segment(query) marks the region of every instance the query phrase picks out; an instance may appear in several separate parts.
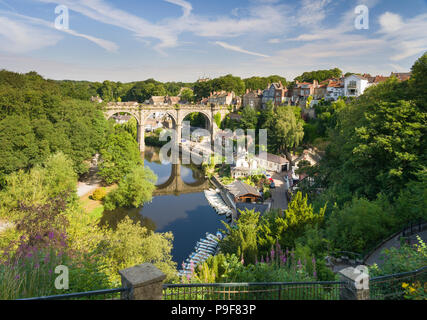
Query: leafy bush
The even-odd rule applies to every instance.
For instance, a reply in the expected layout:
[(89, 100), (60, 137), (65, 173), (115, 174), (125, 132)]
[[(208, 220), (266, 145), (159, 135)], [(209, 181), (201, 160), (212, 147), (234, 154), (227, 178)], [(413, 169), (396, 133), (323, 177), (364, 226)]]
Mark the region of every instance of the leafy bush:
[(137, 208), (146, 202), (151, 201), (153, 192), (156, 189), (155, 184), (157, 180), (157, 176), (148, 168), (145, 168), (141, 166), (138, 166), (133, 168), (129, 174), (119, 183), (118, 188), (111, 192), (106, 196), (104, 205), (106, 210), (113, 210), (117, 207), (133, 207)]
[(363, 199), (354, 198), (352, 202), (346, 205), (343, 209), (335, 208), (328, 220), (326, 234), (328, 238), (331, 242), (334, 248), (338, 248), (344, 251), (348, 251), (360, 253), (364, 253), (373, 247), (392, 233), (394, 221), (392, 214), (386, 211), (381, 200), (374, 201), (370, 201)]
[(93, 192), (92, 197), (92, 199), (96, 201), (101, 201), (106, 197), (107, 193), (105, 188), (101, 187), (102, 188), (98, 188)]
[(413, 271), (423, 267), (427, 265), (427, 246), (418, 235), (418, 244), (411, 246), (404, 244), (399, 248), (395, 248), (385, 249), (382, 253), (382, 262), (379, 266), (375, 265), (370, 268), (370, 272), (373, 276), (377, 276), (398, 273)]

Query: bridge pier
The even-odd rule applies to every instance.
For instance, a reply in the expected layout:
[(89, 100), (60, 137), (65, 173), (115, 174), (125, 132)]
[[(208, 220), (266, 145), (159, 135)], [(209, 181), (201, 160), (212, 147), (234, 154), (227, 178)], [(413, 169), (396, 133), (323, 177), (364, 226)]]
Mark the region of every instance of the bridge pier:
[(138, 141), (139, 148), (141, 152), (145, 151), (145, 129), (143, 125), (139, 124), (137, 124), (137, 143)]

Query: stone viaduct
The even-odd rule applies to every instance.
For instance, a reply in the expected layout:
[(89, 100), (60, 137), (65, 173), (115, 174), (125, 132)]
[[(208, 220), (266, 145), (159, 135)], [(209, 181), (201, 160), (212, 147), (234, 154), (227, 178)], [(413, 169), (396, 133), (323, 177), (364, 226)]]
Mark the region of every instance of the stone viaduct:
[(212, 143), (218, 128), (214, 117), (219, 113), (222, 121), (229, 112), (227, 106), (219, 105), (185, 104), (179, 105), (157, 104), (150, 105), (137, 103), (138, 102), (113, 102), (108, 104), (104, 113), (107, 119), (118, 113), (126, 113), (134, 117), (137, 122), (138, 130), (137, 139), (140, 147), (140, 151), (144, 151), (145, 147), (144, 137), (145, 129), (145, 124), (150, 115), (156, 112), (162, 112), (168, 115), (172, 120), (174, 128), (177, 132), (179, 142), (181, 141), (182, 133), (182, 125), (185, 118), (190, 114), (196, 112), (203, 114), (206, 120), (207, 128), (211, 134), (211, 139)]

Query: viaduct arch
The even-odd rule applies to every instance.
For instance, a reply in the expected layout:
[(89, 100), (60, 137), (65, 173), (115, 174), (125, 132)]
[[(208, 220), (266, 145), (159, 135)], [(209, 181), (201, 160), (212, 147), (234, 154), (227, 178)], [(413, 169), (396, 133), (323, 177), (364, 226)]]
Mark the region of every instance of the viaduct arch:
[(214, 118), (219, 112), (222, 121), (229, 112), (226, 106), (213, 104), (209, 105), (195, 104), (175, 105), (159, 104), (147, 105), (134, 102), (113, 102), (107, 104), (104, 114), (107, 119), (118, 113), (127, 113), (131, 115), (136, 119), (138, 128), (137, 139), (141, 151), (145, 151), (144, 133), (145, 135), (145, 125), (146, 121), (150, 115), (156, 112), (163, 112), (169, 116), (173, 121), (175, 130), (177, 130), (178, 140), (180, 143), (182, 135), (182, 125), (185, 117), (194, 112), (202, 113), (206, 117), (208, 124), (208, 129), (211, 135), (211, 140), (213, 143), (216, 132), (219, 129)]

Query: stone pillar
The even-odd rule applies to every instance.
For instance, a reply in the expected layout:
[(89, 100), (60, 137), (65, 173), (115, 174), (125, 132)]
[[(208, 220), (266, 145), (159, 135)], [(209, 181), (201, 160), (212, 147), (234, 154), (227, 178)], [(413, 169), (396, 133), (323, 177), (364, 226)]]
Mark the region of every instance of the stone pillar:
[(153, 265), (148, 263), (145, 263), (126, 269), (118, 271), (121, 276), (122, 286), (130, 289), (130, 291), (122, 293), (121, 300), (162, 300), (163, 282), (167, 276)]
[(349, 267), (339, 271), (340, 281), (344, 281), (345, 283), (340, 291), (340, 300), (370, 300), (369, 285), (369, 276), (367, 272), (368, 268), (365, 266), (359, 266), (355, 268)]
[(137, 143), (138, 141), (140, 151), (143, 152), (145, 149), (145, 133), (144, 129), (145, 129), (143, 125), (137, 124)]
[(180, 123), (176, 125), (177, 141), (178, 144), (180, 144), (182, 139), (182, 124)]

